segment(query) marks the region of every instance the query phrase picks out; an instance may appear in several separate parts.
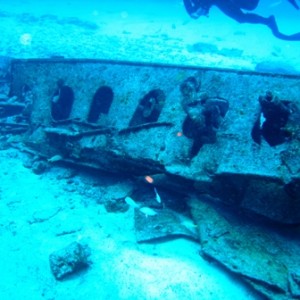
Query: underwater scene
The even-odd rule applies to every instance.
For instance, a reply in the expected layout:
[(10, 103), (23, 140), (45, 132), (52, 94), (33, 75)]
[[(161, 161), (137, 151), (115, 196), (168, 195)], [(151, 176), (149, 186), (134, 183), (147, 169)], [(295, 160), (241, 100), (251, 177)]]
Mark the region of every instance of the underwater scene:
[(2, 0), (0, 10), (0, 248), (1, 261), (0, 300), (79, 300), (86, 299), (109, 300), (205, 300), (300, 299), (300, 0), (126, 0), (76, 0), (72, 1)]

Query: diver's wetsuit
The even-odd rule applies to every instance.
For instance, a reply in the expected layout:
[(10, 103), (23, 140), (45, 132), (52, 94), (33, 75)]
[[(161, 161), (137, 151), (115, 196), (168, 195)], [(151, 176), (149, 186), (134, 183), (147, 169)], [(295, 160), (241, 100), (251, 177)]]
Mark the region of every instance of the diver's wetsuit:
[[(184, 0), (184, 4), (187, 11), (192, 18), (197, 18), (203, 15), (208, 15), (211, 6), (216, 6), (225, 14), (240, 23), (244, 23), (261, 24), (268, 26), (272, 31), (273, 35), (278, 38), (283, 40), (296, 41), (300, 41), (300, 33), (289, 35), (282, 34), (279, 30), (274, 16), (271, 16), (267, 18), (261, 16), (253, 13), (245, 13), (241, 10), (245, 10), (252, 11), (258, 6), (259, 0)], [(296, 9), (300, 9), (295, 0), (288, 0)]]

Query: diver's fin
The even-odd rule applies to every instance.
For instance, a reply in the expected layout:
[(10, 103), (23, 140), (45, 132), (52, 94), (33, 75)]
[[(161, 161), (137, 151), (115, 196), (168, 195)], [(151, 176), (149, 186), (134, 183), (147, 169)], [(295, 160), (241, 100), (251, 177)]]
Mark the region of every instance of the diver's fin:
[(300, 8), (296, 1), (297, 0), (288, 0), (298, 11)]
[(289, 35), (284, 34), (279, 31), (276, 21), (274, 16), (273, 15), (269, 17), (268, 20), (267, 26), (271, 29), (274, 36), (282, 40), (291, 41), (300, 41), (300, 32), (298, 33), (293, 34)]

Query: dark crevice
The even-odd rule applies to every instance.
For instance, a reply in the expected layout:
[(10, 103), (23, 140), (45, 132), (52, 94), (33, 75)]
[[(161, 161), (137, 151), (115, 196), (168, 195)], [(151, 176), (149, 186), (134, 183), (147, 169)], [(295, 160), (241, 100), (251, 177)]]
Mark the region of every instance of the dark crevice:
[(162, 90), (158, 89), (153, 89), (155, 90), (152, 90), (148, 93), (141, 99), (129, 124), (129, 126), (135, 126), (147, 123), (157, 122), (165, 102), (165, 98), (166, 98), (165, 94)]
[(113, 100), (114, 95), (112, 90), (110, 87), (106, 86), (101, 86), (96, 92), (93, 98), (92, 102), (88, 116), (87, 121), (91, 123), (94, 123), (98, 121), (100, 114), (108, 114), (110, 108)]
[(52, 99), (51, 115), (54, 120), (57, 121), (68, 119), (70, 116), (74, 100), (74, 93), (71, 87), (64, 85), (64, 82), (60, 79), (57, 83), (58, 87)]

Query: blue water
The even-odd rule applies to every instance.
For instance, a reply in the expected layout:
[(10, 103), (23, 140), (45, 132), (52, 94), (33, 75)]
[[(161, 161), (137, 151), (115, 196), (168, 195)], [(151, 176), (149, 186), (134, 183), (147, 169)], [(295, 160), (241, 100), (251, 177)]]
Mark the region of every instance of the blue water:
[[(66, 58), (91, 58), (149, 62), (184, 65), (188, 65), (246, 69), (256, 69), (257, 65), (262, 64), (276, 68), (280, 65), (292, 72), (300, 72), (300, 60), (298, 53), (300, 42), (294, 41), (283, 41), (273, 36), (271, 30), (264, 25), (248, 24), (240, 24), (222, 13), (217, 7), (212, 7), (208, 17), (203, 16), (196, 20), (192, 19), (185, 10), (182, 0), (142, 1), (133, 0), (123, 1), (96, 0), (84, 1), (61, 1), (14, 0), (0, 4), (0, 28), (2, 35), (0, 43), (0, 55), (18, 58), (48, 58), (54, 56), (62, 56)], [(280, 31), (285, 34), (292, 34), (300, 31), (300, 10), (296, 10), (287, 0), (270, 1), (262, 0), (254, 12), (265, 17), (275, 15)]]

